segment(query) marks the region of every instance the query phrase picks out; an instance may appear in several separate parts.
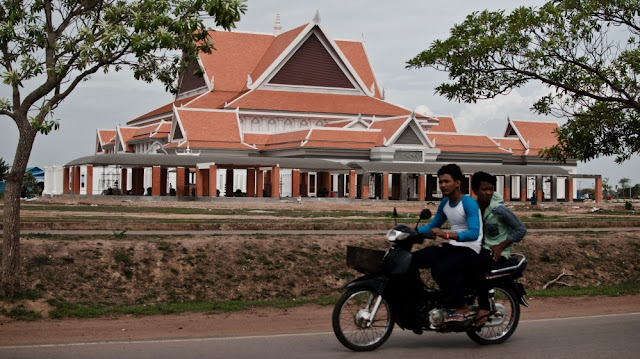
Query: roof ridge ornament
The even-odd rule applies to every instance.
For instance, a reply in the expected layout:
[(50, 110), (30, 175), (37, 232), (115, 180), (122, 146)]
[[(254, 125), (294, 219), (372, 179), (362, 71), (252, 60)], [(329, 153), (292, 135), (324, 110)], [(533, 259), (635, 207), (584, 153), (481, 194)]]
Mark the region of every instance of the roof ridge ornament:
[(373, 82), (370, 87), (370, 91), (371, 93), (375, 93), (375, 82)]
[(249, 88), (252, 86), (253, 82), (250, 74), (248, 74), (247, 77), (247, 82), (246, 87)]
[(280, 21), (280, 15), (278, 11), (276, 14), (276, 19), (274, 27), (274, 35), (277, 36), (282, 32), (282, 27)]
[(320, 24), (321, 20), (321, 19), (318, 8), (316, 11), (312, 20), (313, 23), (317, 25), (318, 24)]

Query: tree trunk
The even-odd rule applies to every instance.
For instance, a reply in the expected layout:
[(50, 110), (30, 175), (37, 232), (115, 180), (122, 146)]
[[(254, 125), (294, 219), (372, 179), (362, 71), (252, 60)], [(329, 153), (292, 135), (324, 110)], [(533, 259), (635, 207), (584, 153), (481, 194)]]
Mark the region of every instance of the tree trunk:
[(19, 129), (20, 135), (13, 164), (10, 172), (7, 177), (4, 200), (3, 233), (2, 262), (1, 293), (8, 297), (13, 297), (20, 289), (20, 203), (21, 187), (24, 175), (31, 151), (37, 132), (30, 126), (25, 129)]

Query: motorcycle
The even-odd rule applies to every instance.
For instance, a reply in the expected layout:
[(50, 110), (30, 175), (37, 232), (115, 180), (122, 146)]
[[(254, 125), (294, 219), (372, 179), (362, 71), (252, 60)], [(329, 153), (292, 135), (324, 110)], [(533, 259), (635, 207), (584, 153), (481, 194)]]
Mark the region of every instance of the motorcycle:
[[(397, 223), (397, 212), (394, 208), (395, 226), (387, 232), (386, 237), (392, 246), (387, 252), (352, 246), (347, 246), (347, 265), (364, 275), (343, 286), (344, 292), (335, 305), (332, 316), (332, 326), (337, 339), (346, 347), (354, 351), (371, 351), (382, 345), (390, 336), (395, 325), (404, 330), (411, 330), (418, 335), (427, 330), (441, 333), (462, 332), (479, 344), (485, 345), (502, 343), (512, 336), (518, 326), (520, 315), (520, 305), (529, 306), (524, 298), (526, 294), (524, 287), (518, 280), (522, 276), (527, 264), (525, 256), (515, 252), (501, 267), (492, 269), (485, 275), (492, 285), (488, 293), (490, 304), (490, 313), (486, 322), (479, 326), (473, 325), (473, 319), (462, 322), (445, 322), (446, 318), (455, 310), (444, 292), (436, 287), (428, 287), (420, 277), (419, 271), (410, 269), (412, 245), (422, 242), (429, 236), (416, 232), (420, 220), (432, 217), (428, 209), (423, 210), (414, 229)], [(476, 295), (471, 285), (467, 285), (465, 299), (471, 311), (470, 318), (474, 318), (478, 309)]]

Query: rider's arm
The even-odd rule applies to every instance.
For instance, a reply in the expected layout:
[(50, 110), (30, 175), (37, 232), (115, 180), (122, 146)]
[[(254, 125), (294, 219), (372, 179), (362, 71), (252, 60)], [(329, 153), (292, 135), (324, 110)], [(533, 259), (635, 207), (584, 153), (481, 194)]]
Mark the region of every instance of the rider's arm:
[(443, 211), (444, 205), (449, 202), (447, 197), (441, 201), (436, 213), (432, 219), (427, 225), (419, 226), (417, 229), (419, 233), (429, 234), (430, 230), (434, 228), (440, 228), (444, 223), (447, 219)]
[(466, 217), (467, 225), (467, 231), (457, 232), (458, 236), (457, 241), (461, 242), (465, 242), (474, 241), (479, 239), (481, 227), (480, 210), (477, 204), (477, 202), (470, 197), (465, 195), (461, 198)]
[(512, 242), (520, 242), (524, 237), (527, 231), (524, 225), (514, 213), (510, 211), (507, 207), (501, 205), (494, 208), (493, 212), (501, 216), (503, 221), (512, 231), (506, 238)]

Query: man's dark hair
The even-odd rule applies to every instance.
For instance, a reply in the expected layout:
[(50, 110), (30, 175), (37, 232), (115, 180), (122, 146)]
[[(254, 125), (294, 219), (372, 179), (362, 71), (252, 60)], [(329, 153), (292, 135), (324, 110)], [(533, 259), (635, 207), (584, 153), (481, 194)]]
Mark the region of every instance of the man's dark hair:
[(476, 191), (479, 189), (481, 181), (482, 182), (486, 182), (492, 184), (495, 190), (497, 184), (497, 180), (496, 177), (488, 173), (481, 171), (480, 171), (473, 174), (471, 184), (473, 190)]
[(458, 180), (462, 182), (464, 180), (464, 176), (459, 166), (455, 164), (449, 164), (444, 166), (443, 166), (438, 170), (437, 175), (439, 177), (446, 174), (450, 175), (453, 179), (453, 181)]

